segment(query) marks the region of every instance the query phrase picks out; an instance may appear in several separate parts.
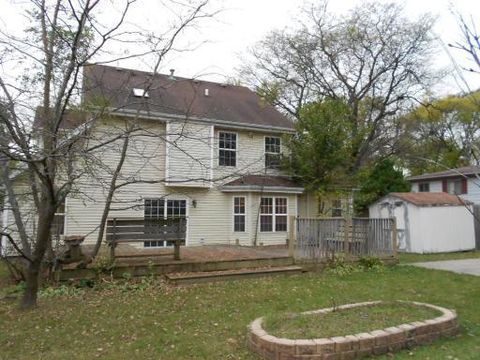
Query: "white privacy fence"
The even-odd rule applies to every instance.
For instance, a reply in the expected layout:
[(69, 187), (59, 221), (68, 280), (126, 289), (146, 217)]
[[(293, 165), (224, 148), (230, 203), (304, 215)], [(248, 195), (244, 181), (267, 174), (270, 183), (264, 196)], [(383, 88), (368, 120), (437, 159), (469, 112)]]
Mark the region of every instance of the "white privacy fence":
[(394, 255), (396, 247), (396, 227), (394, 219), (386, 218), (353, 218), (349, 219), (341, 218), (296, 218), (296, 239), (294, 256), (299, 259), (315, 259), (319, 260), (340, 253), (347, 255), (360, 256), (389, 256)]

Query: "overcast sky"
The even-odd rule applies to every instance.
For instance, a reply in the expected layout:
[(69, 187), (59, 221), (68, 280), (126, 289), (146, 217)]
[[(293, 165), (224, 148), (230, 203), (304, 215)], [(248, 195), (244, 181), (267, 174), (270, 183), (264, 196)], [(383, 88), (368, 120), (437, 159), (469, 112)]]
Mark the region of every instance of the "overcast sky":
[[(271, 30), (287, 27), (295, 27), (297, 17), (305, 0), (211, 0), (211, 8), (224, 10), (213, 19), (205, 20), (197, 29), (190, 29), (184, 36), (182, 46), (197, 44), (202, 41), (209, 41), (195, 50), (173, 54), (166, 59), (161, 68), (162, 72), (168, 73), (169, 68), (174, 68), (178, 76), (191, 77), (201, 75), (206, 79), (221, 81), (229, 77), (235, 77), (237, 68), (241, 65), (241, 56), (251, 46), (261, 39)], [(435, 28), (437, 36), (445, 43), (454, 41), (460, 37), (455, 18), (451, 13), (452, 7), (466, 16), (473, 14), (477, 16), (476, 20), (480, 27), (480, 1), (466, 0), (406, 0), (398, 2), (404, 4), (407, 14), (415, 17), (428, 11), (439, 18)], [(146, 29), (156, 30), (170, 15), (163, 10), (160, 0), (139, 0), (134, 6), (128, 20), (142, 25)], [(19, 31), (25, 23), (20, 4), (26, 2), (19, 0), (0, 0), (0, 28)], [(329, 7), (333, 12), (342, 13), (357, 5), (365, 2), (361, 0), (330, 0)], [(136, 60), (115, 64), (120, 66), (145, 69), (146, 65)], [(446, 79), (445, 91), (454, 92), (457, 87), (453, 79)], [(438, 64), (444, 66), (449, 65), (450, 61), (446, 53), (441, 53), (438, 59)], [(480, 75), (469, 75), (473, 87), (480, 86)], [(106, 11), (104, 16), (114, 17), (111, 11)], [(455, 57), (460, 61), (463, 55), (455, 52)]]

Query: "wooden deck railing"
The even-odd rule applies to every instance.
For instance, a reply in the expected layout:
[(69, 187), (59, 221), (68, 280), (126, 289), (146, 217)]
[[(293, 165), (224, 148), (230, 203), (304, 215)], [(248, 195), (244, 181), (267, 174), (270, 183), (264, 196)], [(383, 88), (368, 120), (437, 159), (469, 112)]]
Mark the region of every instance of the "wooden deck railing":
[(163, 241), (174, 246), (174, 260), (180, 260), (180, 246), (185, 244), (186, 234), (186, 218), (155, 219), (133, 218), (114, 218), (107, 221), (106, 240), (110, 247), (110, 253), (113, 260), (115, 257), (115, 249), (118, 244), (125, 243), (129, 243), (155, 241)]

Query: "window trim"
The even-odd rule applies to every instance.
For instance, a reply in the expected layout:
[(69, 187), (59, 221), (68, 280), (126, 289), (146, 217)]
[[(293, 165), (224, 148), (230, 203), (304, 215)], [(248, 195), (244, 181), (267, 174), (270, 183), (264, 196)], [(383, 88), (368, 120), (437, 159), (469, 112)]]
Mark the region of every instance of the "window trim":
[[(235, 233), (246, 233), (247, 231), (247, 197), (242, 195), (238, 195), (240, 196), (233, 196), (232, 199), (232, 232)], [(245, 224), (245, 229), (242, 231), (236, 231), (235, 228), (235, 216), (239, 216), (237, 215), (242, 215), (244, 216)], [(243, 198), (244, 200), (244, 213), (242, 214), (236, 214), (235, 211), (235, 199), (237, 198)]]
[[(267, 166), (267, 154), (272, 155), (278, 155), (279, 159), (282, 153), (282, 138), (281, 136), (269, 135), (265, 135), (264, 138), (263, 148), (264, 154), (264, 167), (267, 169), (272, 169), (274, 170), (279, 169), (279, 166)], [(271, 152), (267, 152), (266, 149), (266, 139), (269, 138), (278, 138), (279, 140), (279, 152), (277, 153)]]
[[(288, 233), (289, 229), (289, 200), (288, 196), (260, 196), (259, 201), (259, 212), (258, 231), (261, 233)], [(263, 214), (261, 207), (261, 198), (272, 198), (272, 214)], [(272, 216), (272, 231), (261, 231), (261, 216)], [(286, 230), (278, 231), (276, 229), (276, 216), (286, 216), (287, 220), (286, 225)], [(276, 198), (286, 199), (286, 213), (278, 213), (277, 215), (276, 208)]]
[[(232, 168), (236, 168), (237, 166), (238, 158), (239, 140), (239, 136), (238, 132), (225, 130), (219, 130), (218, 133), (217, 138), (218, 144), (217, 142), (218, 148), (218, 163), (217, 161), (218, 166), (223, 167)], [(234, 150), (232, 149), (220, 148), (220, 135), (221, 133), (228, 134), (235, 134), (235, 144), (236, 146)], [(220, 150), (235, 152), (235, 165), (221, 165), (220, 162)]]

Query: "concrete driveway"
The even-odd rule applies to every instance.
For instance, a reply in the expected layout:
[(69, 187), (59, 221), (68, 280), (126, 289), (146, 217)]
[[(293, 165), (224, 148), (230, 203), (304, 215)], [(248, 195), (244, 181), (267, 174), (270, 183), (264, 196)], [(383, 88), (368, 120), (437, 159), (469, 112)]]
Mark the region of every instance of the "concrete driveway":
[(455, 260), (437, 261), (414, 263), (408, 265), (412, 265), (432, 269), (451, 271), (456, 273), (473, 275), (480, 276), (480, 259), (464, 259), (460, 260)]

